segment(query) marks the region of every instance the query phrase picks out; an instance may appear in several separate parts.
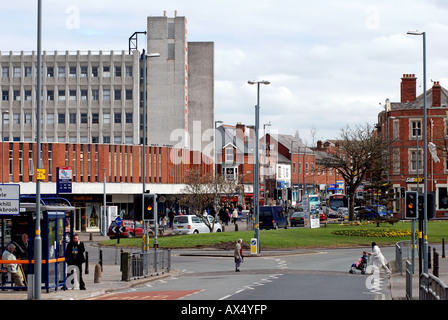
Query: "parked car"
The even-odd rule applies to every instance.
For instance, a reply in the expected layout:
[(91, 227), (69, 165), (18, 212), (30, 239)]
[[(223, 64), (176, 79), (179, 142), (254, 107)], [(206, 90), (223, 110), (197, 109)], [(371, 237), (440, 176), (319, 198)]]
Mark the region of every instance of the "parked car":
[(304, 225), (305, 217), (305, 213), (303, 212), (295, 212), (291, 215), (290, 220), (290, 226), (292, 227), (298, 225)]
[[(143, 227), (143, 225), (138, 221), (127, 220), (123, 220), (122, 223), (123, 228), (124, 226), (124, 231), (120, 233), (120, 237), (128, 237), (126, 238), (135, 237), (142, 237), (144, 232)], [(115, 221), (113, 221), (109, 227), (107, 235), (112, 239), (117, 238), (119, 234), (113, 231), (114, 227), (116, 227)], [(149, 233), (153, 233), (154, 232), (150, 229), (149, 228)]]
[[(181, 215), (174, 217), (173, 225), (173, 234), (179, 235), (180, 234), (208, 233), (210, 233), (210, 229), (204, 222), (201, 218), (195, 215)], [(213, 232), (222, 232), (222, 226), (216, 219), (214, 223), (214, 228)], [(209, 220), (210, 224), (213, 224), (213, 216), (209, 215), (205, 217)]]
[(261, 206), (259, 214), (259, 229), (270, 229), (287, 228), (288, 223), (287, 218), (287, 214), (281, 206)]
[(370, 205), (365, 207), (363, 207), (365, 208), (359, 211), (359, 215), (360, 219), (374, 219), (378, 218), (380, 219), (384, 219), (391, 215), (391, 212), (387, 210), (387, 207), (383, 205)]

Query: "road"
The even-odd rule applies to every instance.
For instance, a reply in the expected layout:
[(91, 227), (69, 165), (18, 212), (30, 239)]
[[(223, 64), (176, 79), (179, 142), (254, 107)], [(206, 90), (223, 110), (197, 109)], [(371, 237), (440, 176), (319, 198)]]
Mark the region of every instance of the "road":
[[(359, 272), (355, 274), (349, 274), (350, 265), (358, 259), (362, 252), (362, 248), (349, 249), (303, 250), (295, 254), (253, 257), (246, 257), (240, 272), (234, 272), (233, 257), (188, 255), (188, 251), (173, 251), (172, 264), (173, 268), (179, 270), (180, 274), (167, 279), (148, 283), (144, 286), (110, 294), (95, 298), (105, 300), (215, 300), (318, 300), (389, 300), (390, 296), (386, 287), (387, 281), (382, 273), (379, 279), (369, 275), (363, 275)], [(388, 260), (394, 260), (394, 248), (389, 247), (381, 249)]]

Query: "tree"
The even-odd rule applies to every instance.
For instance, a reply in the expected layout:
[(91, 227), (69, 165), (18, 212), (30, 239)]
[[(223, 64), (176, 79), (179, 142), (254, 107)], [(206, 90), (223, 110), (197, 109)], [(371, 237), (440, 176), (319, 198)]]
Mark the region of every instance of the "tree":
[(214, 219), (211, 224), (204, 214), (207, 209), (216, 207), (220, 200), (222, 194), (230, 201), (234, 194), (244, 192), (244, 187), (239, 183), (242, 176), (236, 181), (225, 181), (221, 175), (214, 176), (212, 172), (205, 173), (198, 169), (190, 169), (185, 176), (185, 182), (186, 186), (182, 192), (179, 202), (182, 205), (190, 208), (196, 216), (202, 219), (202, 220), (212, 232), (214, 228)]
[(348, 196), (350, 200), (349, 205), (349, 220), (354, 220), (354, 212), (355, 194), (357, 189), (364, 180), (367, 172), (382, 167), (383, 159), (384, 152), (388, 150), (382, 136), (377, 134), (375, 128), (368, 124), (364, 126), (357, 126), (354, 130), (347, 126), (345, 129), (342, 129), (336, 147), (327, 151), (322, 160), (322, 164), (324, 168), (331, 168), (336, 170), (343, 178), (345, 182)]

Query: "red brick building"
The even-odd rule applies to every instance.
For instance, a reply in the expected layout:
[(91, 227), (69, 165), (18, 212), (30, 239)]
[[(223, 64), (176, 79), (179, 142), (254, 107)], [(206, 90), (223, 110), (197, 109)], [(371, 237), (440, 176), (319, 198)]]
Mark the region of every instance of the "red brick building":
[[(131, 217), (133, 210), (134, 196), (142, 193), (142, 146), (130, 145), (52, 143), (51, 143), (42, 143), (42, 163), (46, 173), (46, 177), (41, 184), (41, 194), (56, 194), (57, 169), (61, 167), (70, 167), (72, 171), (72, 193), (60, 194), (69, 200), (76, 208), (75, 219), (77, 231), (95, 230), (99, 224), (89, 225), (89, 217), (99, 212), (103, 204), (104, 180), (108, 206), (116, 206), (121, 214)], [(199, 152), (167, 147), (149, 146), (146, 149), (146, 189), (163, 196), (168, 200), (164, 205), (173, 205), (169, 202), (172, 197), (181, 193), (184, 186), (184, 178), (186, 171), (194, 167), (200, 168), (205, 172), (213, 172), (213, 161)], [(0, 167), (5, 183), (20, 184), (21, 194), (36, 194), (36, 164), (37, 144), (25, 142), (5, 142), (0, 147), (3, 146), (4, 158), (4, 166)]]
[[(402, 79), (401, 86), (401, 102), (391, 102), (386, 99), (385, 110), (378, 115), (378, 131), (391, 143), (388, 154), (388, 177), (396, 193), (403, 187), (407, 191), (418, 190), (423, 193), (423, 179), (424, 173), (423, 162), (424, 147), (423, 143), (424, 137), (424, 94), (417, 96), (417, 78), (412, 74), (405, 74)], [(439, 81), (434, 81), (432, 88), (426, 92), (427, 110), (427, 142), (436, 145), (439, 162), (434, 159), (428, 150), (427, 155), (427, 171), (428, 175), (427, 190), (434, 194), (436, 205), (436, 212), (439, 217), (448, 215), (447, 174), (447, 162), (446, 155), (448, 135), (447, 117), (448, 107), (448, 91), (440, 85)], [(396, 211), (400, 211), (404, 204), (404, 200), (397, 196), (398, 200), (395, 204)]]

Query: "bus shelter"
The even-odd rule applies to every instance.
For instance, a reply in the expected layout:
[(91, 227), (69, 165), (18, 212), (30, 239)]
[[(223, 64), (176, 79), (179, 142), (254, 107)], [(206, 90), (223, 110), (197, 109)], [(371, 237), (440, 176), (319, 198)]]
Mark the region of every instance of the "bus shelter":
[[(75, 209), (66, 199), (53, 199), (51, 200), (42, 200), (40, 208), (42, 213), (40, 224), (42, 243), (42, 288), (49, 292), (50, 288), (56, 290), (60, 287), (65, 287), (66, 264), (65, 261), (67, 244), (73, 234), (73, 213)], [(36, 202), (33, 203), (31, 198), (23, 198), (20, 204), (20, 214), (16, 215), (0, 215), (1, 231), (0, 245), (2, 255), (10, 243), (14, 244), (17, 247), (15, 253), (17, 260), (12, 262), (22, 266), (19, 268), (23, 274), (25, 287), (14, 287), (10, 278), (6, 277), (7, 269), (3, 266), (9, 262), (1, 259), (1, 267), (2, 274), (0, 288), (1, 290), (10, 289), (26, 289), (27, 277), (28, 274), (34, 274), (34, 242), (36, 225)], [(28, 240), (26, 244), (23, 243), (24, 234), (28, 236)]]

